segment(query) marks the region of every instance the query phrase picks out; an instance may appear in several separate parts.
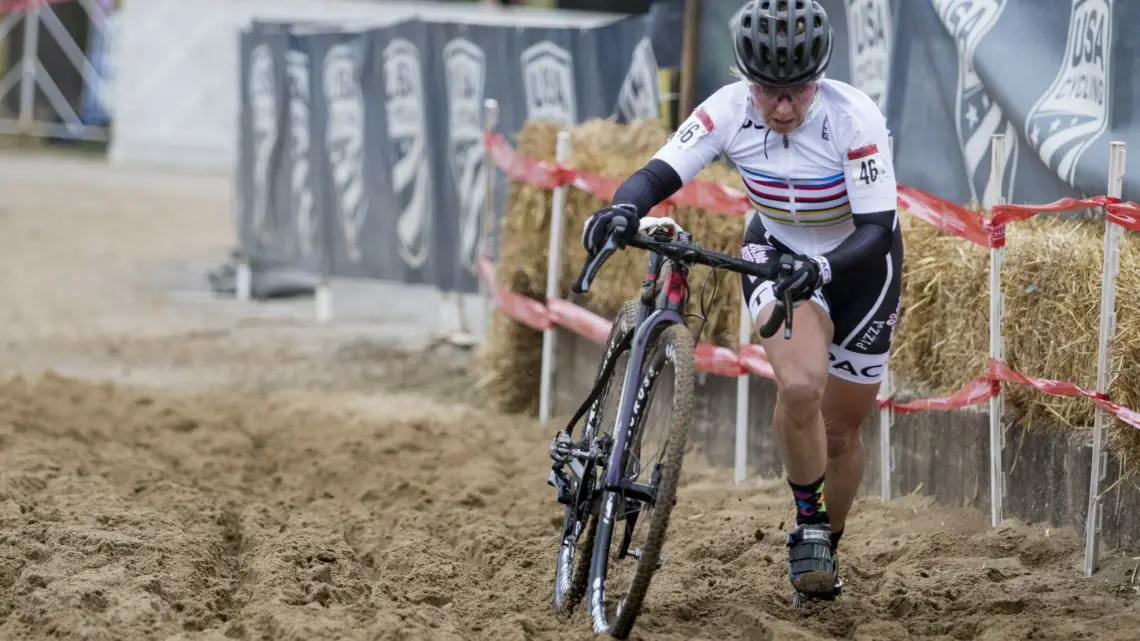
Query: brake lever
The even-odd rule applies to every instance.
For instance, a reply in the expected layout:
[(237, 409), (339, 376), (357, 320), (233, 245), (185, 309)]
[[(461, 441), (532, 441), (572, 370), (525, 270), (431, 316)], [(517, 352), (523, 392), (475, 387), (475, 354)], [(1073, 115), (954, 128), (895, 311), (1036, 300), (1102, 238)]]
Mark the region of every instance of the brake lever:
[(792, 323), (794, 315), (794, 303), (790, 291), (786, 290), (783, 294), (783, 302), (785, 309), (784, 323), (785, 327), (784, 338), (787, 340), (791, 338), (792, 334)]
[(625, 229), (624, 225), (614, 226), (605, 244), (596, 256), (586, 262), (578, 277), (572, 285), (571, 289), (574, 294), (582, 294), (588, 292), (591, 283), (604, 262), (621, 246), (617, 240)]

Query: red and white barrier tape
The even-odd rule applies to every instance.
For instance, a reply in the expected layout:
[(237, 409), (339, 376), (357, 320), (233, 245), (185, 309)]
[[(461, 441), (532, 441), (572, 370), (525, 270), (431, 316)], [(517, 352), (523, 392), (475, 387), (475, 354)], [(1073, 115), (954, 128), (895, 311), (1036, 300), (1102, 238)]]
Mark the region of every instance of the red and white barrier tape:
[[(993, 217), (987, 221), (979, 212), (949, 202), (916, 189), (899, 185), (898, 202), (916, 216), (942, 230), (985, 247), (1003, 246), (1005, 224), (1029, 219), (1038, 214), (1072, 211), (1104, 206), (1111, 220), (1127, 228), (1140, 231), (1140, 205), (1104, 196), (1081, 199), (1066, 198), (1043, 205), (998, 205), (993, 208)], [(914, 400), (902, 403), (890, 398), (880, 398), (880, 407), (889, 407), (900, 414), (957, 409), (982, 403), (997, 395), (1003, 382), (1027, 385), (1050, 395), (1089, 398), (1125, 423), (1140, 429), (1140, 413), (1111, 403), (1105, 396), (1070, 383), (1026, 376), (1013, 370), (1004, 362), (991, 360), (987, 373), (973, 379), (961, 389), (947, 397)], [(536, 330), (545, 330), (557, 324), (600, 345), (604, 344), (609, 334), (611, 321), (567, 301), (552, 299), (545, 305), (533, 299), (498, 287), (494, 265), (484, 256), (479, 263), (479, 275), (487, 282), (497, 306), (504, 314)], [(496, 164), (514, 181), (546, 189), (569, 185), (607, 200), (611, 199), (621, 181), (589, 172), (581, 172), (555, 164), (520, 157), (500, 134), (487, 134), (485, 141)], [(695, 347), (695, 365), (701, 371), (727, 377), (735, 377), (749, 373), (771, 379), (776, 378), (763, 348), (757, 345), (744, 345), (739, 354), (727, 348), (702, 343)], [(665, 205), (691, 206), (711, 212), (733, 215), (745, 213), (751, 205), (744, 194), (715, 183), (693, 181), (677, 192)]]
[(1112, 203), (1106, 207), (1107, 213), (1109, 219), (1125, 228), (1135, 231), (1140, 231), (1140, 205), (1133, 202)]

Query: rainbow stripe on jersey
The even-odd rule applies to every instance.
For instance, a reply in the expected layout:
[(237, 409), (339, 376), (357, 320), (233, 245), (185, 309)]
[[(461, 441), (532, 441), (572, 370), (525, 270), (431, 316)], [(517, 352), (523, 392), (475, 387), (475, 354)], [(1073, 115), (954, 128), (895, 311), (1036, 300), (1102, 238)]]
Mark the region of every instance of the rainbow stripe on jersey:
[(764, 216), (776, 222), (816, 227), (826, 227), (841, 223), (852, 216), (843, 172), (820, 178), (796, 178), (789, 180), (738, 166), (747, 193), (753, 206)]

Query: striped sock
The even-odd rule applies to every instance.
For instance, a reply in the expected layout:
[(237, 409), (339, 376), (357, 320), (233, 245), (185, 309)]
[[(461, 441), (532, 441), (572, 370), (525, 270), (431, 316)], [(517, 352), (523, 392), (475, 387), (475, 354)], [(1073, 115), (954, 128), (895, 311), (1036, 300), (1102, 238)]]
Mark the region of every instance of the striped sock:
[(824, 479), (822, 475), (818, 480), (810, 484), (801, 486), (793, 483), (789, 479), (788, 483), (792, 491), (797, 510), (796, 525), (806, 524), (829, 523), (824, 497)]

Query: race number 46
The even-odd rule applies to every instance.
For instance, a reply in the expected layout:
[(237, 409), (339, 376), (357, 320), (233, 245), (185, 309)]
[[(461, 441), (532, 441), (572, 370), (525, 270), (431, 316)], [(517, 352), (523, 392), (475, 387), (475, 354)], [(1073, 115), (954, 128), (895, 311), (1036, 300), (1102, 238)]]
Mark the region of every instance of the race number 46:
[(850, 150), (847, 154), (846, 168), (848, 189), (870, 189), (878, 185), (886, 177), (887, 167), (876, 144), (872, 144)]
[(876, 160), (873, 158), (871, 159), (860, 161), (860, 167), (859, 180), (865, 185), (869, 185), (877, 181), (879, 173), (879, 169), (876, 164)]
[(714, 130), (714, 124), (711, 118), (703, 108), (697, 108), (690, 117), (681, 126), (674, 135), (674, 139), (682, 149), (688, 149), (695, 145), (700, 138)]

